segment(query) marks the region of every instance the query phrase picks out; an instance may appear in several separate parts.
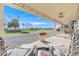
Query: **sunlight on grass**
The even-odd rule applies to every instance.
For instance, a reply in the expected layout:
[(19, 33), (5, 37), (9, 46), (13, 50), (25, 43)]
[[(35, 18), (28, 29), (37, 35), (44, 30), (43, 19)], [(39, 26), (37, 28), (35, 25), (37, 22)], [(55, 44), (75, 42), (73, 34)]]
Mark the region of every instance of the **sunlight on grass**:
[(24, 34), (26, 34), (34, 32), (51, 32), (53, 30), (47, 30), (41, 29), (43, 30), (27, 30), (29, 31), (22, 30), (25, 32), (29, 32), (27, 33), (20, 32), (18, 33), (19, 32), (11, 33), (6, 32), (5, 31), (4, 36), (10, 37), (11, 36), (18, 36)]
[(4, 35), (7, 36), (18, 36), (22, 34), (23, 33), (6, 33), (5, 31)]

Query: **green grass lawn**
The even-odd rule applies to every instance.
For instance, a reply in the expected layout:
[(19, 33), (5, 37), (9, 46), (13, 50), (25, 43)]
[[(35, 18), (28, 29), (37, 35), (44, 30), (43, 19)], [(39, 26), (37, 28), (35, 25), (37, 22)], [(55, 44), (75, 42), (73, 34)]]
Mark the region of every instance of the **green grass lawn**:
[(40, 29), (30, 30), (32, 29), (23, 29), (22, 32), (30, 33), (31, 32), (49, 32), (53, 30)]
[(5, 31), (4, 35), (9, 37), (12, 36), (18, 36), (22, 34), (23, 33), (6, 33)]
[[(8, 37), (14, 36), (18, 36), (26, 33), (19, 32), (11, 33), (5, 32), (4, 35)], [(25, 32), (29, 32), (27, 33), (26, 34), (34, 32), (49, 32), (53, 30), (22, 30)]]
[(53, 30), (37, 30), (35, 31), (31, 31), (34, 32), (49, 32)]

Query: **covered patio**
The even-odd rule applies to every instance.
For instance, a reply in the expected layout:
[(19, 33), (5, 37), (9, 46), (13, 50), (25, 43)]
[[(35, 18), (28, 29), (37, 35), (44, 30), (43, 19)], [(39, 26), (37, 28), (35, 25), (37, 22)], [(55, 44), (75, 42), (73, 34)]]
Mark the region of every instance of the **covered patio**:
[[(52, 36), (48, 38), (46, 38), (46, 41), (50, 42), (50, 45), (52, 45), (56, 47), (57, 49), (61, 51), (61, 54), (65, 55), (67, 53), (68, 55), (70, 45), (71, 45), (70, 35), (67, 34), (66, 36), (64, 33), (64, 25), (66, 24), (70, 24), (68, 25), (72, 24), (73, 26), (71, 26), (71, 29), (74, 29), (74, 26), (75, 22), (77, 22), (79, 18), (79, 4), (75, 3), (77, 4), (71, 3), (70, 5), (69, 3), (65, 4), (58, 4), (60, 3), (56, 4), (50, 4), (52, 3), (48, 4), (49, 3), (44, 4), (42, 3), (38, 4), (34, 4), (28, 3), (30, 4), (20, 3), (12, 3), (8, 4), (0, 4), (0, 9), (1, 7), (0, 12), (0, 26), (1, 24), (0, 29), (0, 36), (3, 37), (4, 37), (4, 29), (3, 18), (4, 20), (3, 11), (4, 5), (7, 5), (22, 11), (27, 12), (36, 16), (39, 16), (47, 19), (51, 21), (52, 23), (53, 21), (53, 20), (61, 24), (60, 31), (60, 32), (54, 36)], [(31, 43), (31, 45), (35, 45), (36, 43), (37, 47), (41, 46), (45, 46), (46, 48), (47, 45), (39, 41), (38, 41)], [(22, 45), (22, 46), (19, 47), (24, 47), (27, 45), (25, 44)], [(15, 54), (16, 52), (12, 54), (13, 55), (17, 55), (19, 54)], [(58, 45), (60, 46), (64, 46), (61, 48), (62, 47), (58, 47)], [(62, 33), (61, 35), (60, 33), (61, 31)]]

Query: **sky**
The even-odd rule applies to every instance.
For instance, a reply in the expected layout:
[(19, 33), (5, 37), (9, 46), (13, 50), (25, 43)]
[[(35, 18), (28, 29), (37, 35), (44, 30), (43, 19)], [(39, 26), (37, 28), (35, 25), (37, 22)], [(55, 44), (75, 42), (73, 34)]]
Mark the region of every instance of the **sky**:
[(27, 23), (31, 24), (33, 28), (54, 28), (54, 23), (56, 22), (51, 22), (44, 18), (43, 18), (36, 16), (33, 15), (19, 10), (13, 8), (9, 6), (6, 6), (5, 4), (4, 9), (4, 23), (6, 23), (6, 24), (10, 21), (12, 20), (10, 19), (17, 18), (18, 15), (19, 19), (19, 22), (20, 28), (24, 28), (23, 23), (26, 24)]

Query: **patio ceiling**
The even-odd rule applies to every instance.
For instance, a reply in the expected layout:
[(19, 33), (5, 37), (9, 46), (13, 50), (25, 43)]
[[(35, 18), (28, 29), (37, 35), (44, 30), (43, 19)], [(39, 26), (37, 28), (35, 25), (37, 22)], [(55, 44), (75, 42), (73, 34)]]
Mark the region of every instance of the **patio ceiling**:
[(64, 3), (66, 4), (62, 3), (64, 4), (60, 3), (61, 4), (57, 3), (36, 3), (38, 4), (30, 3), (26, 4), (28, 3), (24, 4), (26, 3), (13, 3), (11, 4), (6, 4), (8, 5), (23, 11), (26, 12), (30, 13), (34, 15), (42, 17), (52, 21), (54, 20), (62, 24), (66, 24), (70, 22), (70, 21), (77, 20), (78, 20), (79, 14), (79, 4), (75, 3)]

